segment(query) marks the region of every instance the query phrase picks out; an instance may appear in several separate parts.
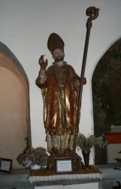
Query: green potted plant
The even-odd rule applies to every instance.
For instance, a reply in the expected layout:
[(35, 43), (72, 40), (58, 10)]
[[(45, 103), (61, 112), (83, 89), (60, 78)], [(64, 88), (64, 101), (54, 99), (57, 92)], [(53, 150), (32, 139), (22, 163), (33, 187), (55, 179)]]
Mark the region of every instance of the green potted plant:
[(83, 156), (84, 158), (85, 164), (85, 168), (88, 169), (90, 168), (89, 163), (89, 158), (90, 150), (93, 146), (98, 145), (101, 147), (104, 147), (106, 144), (107, 143), (106, 138), (104, 134), (97, 137), (93, 135), (89, 135), (89, 137), (85, 137), (83, 134), (79, 133), (78, 134), (76, 144), (78, 150), (81, 149), (82, 151)]
[(31, 167), (31, 169), (37, 169), (47, 165), (47, 159), (48, 155), (46, 153), (46, 149), (41, 147), (36, 148), (36, 149), (32, 147), (28, 148), (19, 158), (19, 162), (24, 166), (27, 167)]

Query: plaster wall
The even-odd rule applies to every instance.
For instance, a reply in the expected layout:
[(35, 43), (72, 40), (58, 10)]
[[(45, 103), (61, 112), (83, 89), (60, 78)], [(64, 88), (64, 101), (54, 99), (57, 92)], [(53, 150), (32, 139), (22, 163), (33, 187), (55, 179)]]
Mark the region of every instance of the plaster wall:
[(4, 55), (0, 54), (0, 157), (5, 158), (11, 159), (13, 160), (12, 167), (18, 169), (23, 167), (16, 159), (23, 151), (26, 147), (26, 143), (25, 139), (27, 136), (27, 128), (26, 107), (26, 96), (27, 86), (24, 82), (19, 73), (15, 71), (15, 69), (11, 61), (4, 56)]
[[(91, 6), (94, 6), (100, 9), (99, 17), (93, 21), (93, 25), (91, 31), (85, 76), (87, 79), (87, 84), (83, 90), (81, 119), (80, 124), (80, 131), (86, 135), (89, 133), (93, 134), (93, 119), (92, 100), (91, 83), (92, 75), (96, 65), (100, 58), (112, 43), (113, 43), (120, 37), (121, 25), (120, 19), (121, 15), (120, 6), (121, 8), (121, 0), (86, 0), (82, 1), (78, 0), (63, 0), (59, 1), (55, 0), (10, 0), (12, 1), (5, 0), (0, 2), (0, 26), (1, 24), (0, 40), (11, 50), (21, 63), (28, 77), (30, 88), (30, 116), (31, 122), (32, 144), (33, 148), (39, 146), (46, 147), (45, 136), (45, 130), (43, 124), (43, 105), (41, 93), (35, 84), (36, 79), (40, 68), (38, 62), (40, 55), (44, 54), (49, 61), (50, 66), (53, 60), (50, 53), (47, 48), (47, 39), (52, 32), (59, 34), (65, 42), (65, 52), (66, 56), (65, 59), (69, 64), (73, 66), (78, 75), (80, 75), (86, 31), (86, 27), (87, 17), (85, 13), (86, 9)], [(90, 158), (90, 163), (93, 163), (94, 155), (92, 151)]]
[(117, 160), (114, 160), (118, 158), (120, 159), (121, 158), (121, 154), (119, 153), (121, 149), (121, 144), (109, 144), (111, 145), (107, 145), (107, 157), (108, 163), (117, 163)]

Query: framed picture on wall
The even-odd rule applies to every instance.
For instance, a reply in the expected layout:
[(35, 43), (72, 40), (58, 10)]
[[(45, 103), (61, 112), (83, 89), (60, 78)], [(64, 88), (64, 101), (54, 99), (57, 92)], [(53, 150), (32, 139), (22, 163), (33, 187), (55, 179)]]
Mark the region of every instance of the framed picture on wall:
[(11, 173), (12, 163), (13, 160), (4, 158), (0, 158), (0, 171), (5, 172)]

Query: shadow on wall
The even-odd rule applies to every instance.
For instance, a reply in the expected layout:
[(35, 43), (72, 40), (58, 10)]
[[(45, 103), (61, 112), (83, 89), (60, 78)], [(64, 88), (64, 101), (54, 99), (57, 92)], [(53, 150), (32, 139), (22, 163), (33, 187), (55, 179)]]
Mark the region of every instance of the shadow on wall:
[[(121, 125), (121, 73), (121, 38), (115, 42), (106, 52), (102, 57), (98, 63), (93, 74), (92, 81), (92, 86), (93, 102), (93, 106), (94, 126), (94, 133), (96, 136), (101, 134), (105, 132), (110, 132), (111, 130), (111, 125), (117, 125), (115, 126)], [(107, 151), (106, 146), (103, 150), (103, 148), (95, 147), (95, 164), (103, 164), (107, 163)]]
[(5, 158), (13, 159), (13, 168), (17, 169), (19, 168), (23, 168), (17, 161), (16, 159), (19, 154), (21, 154), (26, 147), (26, 142), (25, 138), (29, 136), (29, 141), (31, 146), (30, 122), (29, 117), (29, 89), (28, 80), (26, 74), (24, 70), (19, 62), (13, 54), (5, 45), (0, 42), (0, 157)]

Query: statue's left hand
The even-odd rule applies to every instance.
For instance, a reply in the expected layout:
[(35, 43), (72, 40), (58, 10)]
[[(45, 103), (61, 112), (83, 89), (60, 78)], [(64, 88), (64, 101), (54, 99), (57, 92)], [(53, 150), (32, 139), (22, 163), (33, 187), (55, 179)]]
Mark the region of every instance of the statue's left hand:
[(86, 83), (86, 78), (80, 78), (79, 82), (81, 86), (81, 84), (82, 82), (84, 86)]

